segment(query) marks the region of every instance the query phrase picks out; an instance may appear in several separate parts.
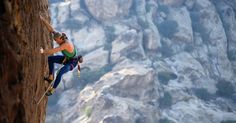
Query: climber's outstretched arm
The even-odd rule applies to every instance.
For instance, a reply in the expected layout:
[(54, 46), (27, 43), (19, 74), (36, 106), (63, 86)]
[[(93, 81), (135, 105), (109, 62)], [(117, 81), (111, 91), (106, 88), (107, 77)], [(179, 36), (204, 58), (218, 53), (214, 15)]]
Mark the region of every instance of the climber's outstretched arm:
[(67, 45), (69, 44), (65, 43), (63, 44), (58, 47), (51, 49), (43, 49), (41, 46), (40, 51), (40, 53), (43, 54), (47, 55), (51, 55), (57, 52), (64, 50), (69, 46)]
[(46, 27), (50, 33), (54, 32), (54, 30), (52, 26), (47, 22), (47, 20), (40, 15), (40, 18), (43, 23)]

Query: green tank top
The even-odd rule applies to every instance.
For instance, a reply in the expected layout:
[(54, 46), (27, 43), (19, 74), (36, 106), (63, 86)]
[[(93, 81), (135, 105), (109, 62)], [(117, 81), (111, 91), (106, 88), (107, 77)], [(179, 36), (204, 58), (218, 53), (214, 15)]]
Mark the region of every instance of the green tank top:
[(74, 58), (76, 56), (77, 52), (76, 48), (74, 46), (74, 49), (72, 53), (68, 52), (69, 51), (63, 50), (61, 51), (64, 56), (68, 59)]

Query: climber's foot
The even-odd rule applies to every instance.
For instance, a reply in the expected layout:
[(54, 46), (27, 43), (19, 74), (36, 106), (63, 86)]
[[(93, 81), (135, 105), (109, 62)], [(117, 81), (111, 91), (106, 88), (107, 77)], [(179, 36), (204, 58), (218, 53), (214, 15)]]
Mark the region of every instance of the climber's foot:
[(50, 83), (54, 80), (53, 77), (54, 76), (47, 76), (49, 77), (44, 77), (44, 81), (45, 80), (49, 83)]
[(55, 90), (52, 86), (47, 92), (45, 95), (48, 96), (52, 95), (54, 92)]

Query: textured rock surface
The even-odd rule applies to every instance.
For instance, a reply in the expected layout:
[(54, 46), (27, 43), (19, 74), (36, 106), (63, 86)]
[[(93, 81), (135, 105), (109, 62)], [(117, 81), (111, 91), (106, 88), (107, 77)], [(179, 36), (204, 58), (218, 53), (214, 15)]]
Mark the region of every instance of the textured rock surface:
[(34, 98), (38, 99), (44, 92), (46, 86), (42, 78), (46, 69), (46, 61), (45, 57), (39, 54), (38, 50), (40, 46), (47, 47), (51, 45), (45, 41), (49, 38), (46, 30), (40, 23), (38, 13), (40, 12), (47, 16), (48, 12), (48, 3), (46, 0), (38, 1), (24, 0), (26, 1), (12, 0), (11, 1), (5, 0), (0, 1), (0, 43), (1, 41), (0, 50), (1, 54), (0, 59), (0, 123), (43, 123), (45, 120), (46, 100), (43, 100), (39, 106), (36, 113), (36, 103), (34, 103)]
[[(65, 8), (70, 9), (64, 15), (71, 15), (62, 24), (56, 9), (51, 10), (54, 16), (55, 14), (54, 25), (60, 30), (68, 32), (76, 45), (81, 48), (88, 60), (82, 67), (81, 78), (67, 77), (67, 81), (73, 81), (77, 86), (65, 89), (54, 96), (56, 99), (50, 102), (54, 103), (48, 107), (49, 114), (47, 118), (47, 123), (52, 123), (62, 121), (76, 123), (92, 123), (96, 122), (101, 123), (210, 123), (224, 123), (236, 121), (236, 56), (236, 20), (235, 14), (236, 10), (234, 0), (135, 0), (131, 1), (113, 0), (104, 1), (86, 0), (82, 1), (76, 0), (67, 5), (63, 2), (53, 3), (52, 8), (60, 8), (61, 4)], [(67, 26), (68, 24), (72, 24), (74, 28)], [(102, 62), (97, 63), (95, 59)], [(92, 35), (95, 33), (100, 35)]]
[[(132, 4), (132, 0), (98, 0), (100, 1), (94, 0), (85, 0), (85, 5), (86, 3), (87, 8), (92, 15), (97, 19), (103, 21), (111, 19), (116, 19), (114, 18), (121, 17), (129, 14), (129, 10)], [(124, 3), (125, 1), (125, 5)]]
[[(132, 50), (139, 48), (139, 45), (137, 41), (138, 37), (138, 35), (136, 31), (134, 30), (129, 30), (125, 32), (118, 37), (117, 38), (116, 40), (112, 42), (111, 59), (112, 62), (115, 63), (119, 62), (123, 60), (128, 57), (129, 57), (129, 54), (132, 53)], [(142, 54), (139, 52), (138, 52), (138, 54)], [(129, 51), (131, 52), (126, 52)], [(142, 50), (138, 50), (140, 51)]]
[[(154, 111), (154, 106), (147, 103), (154, 100), (158, 97), (156, 93), (152, 93), (155, 92), (153, 78), (154, 74), (152, 69), (141, 66), (138, 67), (134, 65), (129, 67), (128, 66), (124, 69), (116, 70), (103, 76), (100, 80), (95, 83), (92, 87), (88, 86), (80, 93), (81, 95), (78, 99), (82, 110), (78, 113), (81, 115), (80, 122), (104, 122), (109, 119), (113, 121), (114, 120), (120, 120), (120, 122), (136, 122), (141, 119), (143, 122), (154, 123), (157, 119), (156, 114), (158, 117), (158, 111)], [(88, 111), (86, 111), (87, 107), (92, 109), (90, 116), (87, 115)], [(112, 114), (109, 112), (116, 112), (116, 114)], [(99, 113), (101, 115), (96, 115)]]
[(86, 55), (85, 54), (84, 60), (89, 62), (86, 62), (82, 65), (85, 67), (87, 67), (94, 70), (98, 69), (102, 69), (101, 68), (108, 64), (108, 51), (104, 50), (104, 48), (102, 47), (100, 48), (95, 50)]

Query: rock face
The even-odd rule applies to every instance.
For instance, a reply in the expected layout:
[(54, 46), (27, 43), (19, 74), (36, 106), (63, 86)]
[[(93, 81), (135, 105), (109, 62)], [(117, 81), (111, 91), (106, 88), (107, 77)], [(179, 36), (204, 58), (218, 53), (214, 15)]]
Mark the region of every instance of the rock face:
[[(138, 47), (140, 46), (138, 41), (140, 37), (135, 30), (129, 30), (125, 32), (118, 37), (117, 37), (115, 41), (112, 42), (111, 57), (111, 62), (113, 63), (117, 63), (129, 57), (130, 58), (134, 58), (135, 60), (135, 57), (142, 58), (143, 54), (142, 51), (143, 51), (142, 47)], [(127, 52), (128, 51), (130, 52)]]
[(38, 13), (40, 12), (45, 15), (48, 15), (48, 2), (44, 0), (40, 1), (35, 1), (27, 0), (23, 1), (13, 0), (10, 1), (6, 0), (2, 0), (0, 3), (0, 43), (1, 41), (0, 50), (1, 53), (0, 58), (0, 83), (1, 87), (0, 92), (0, 123), (43, 123), (45, 120), (46, 99), (43, 100), (36, 111), (36, 103), (34, 102), (34, 98), (38, 99), (44, 93), (46, 85), (42, 79), (44, 74), (47, 70), (45, 57), (39, 54), (39, 50), (40, 46), (45, 47), (52, 46), (46, 42), (49, 38), (46, 29), (42, 25), (39, 19)]
[[(66, 2), (56, 2), (52, 4), (52, 12), (55, 18), (53, 21), (55, 25), (59, 30), (68, 32), (73, 42), (83, 51), (84, 55), (87, 60), (82, 66), (81, 78), (71, 77), (66, 76), (64, 80), (70, 81), (78, 86), (72, 86), (61, 91), (54, 96), (57, 99), (49, 101), (54, 105), (50, 105), (48, 109), (49, 114), (45, 121), (48, 123), (60, 122), (83, 123), (193, 123), (225, 123), (236, 122), (236, 49), (236, 9), (234, 0), (125, 0), (102, 0), (98, 1), (94, 0), (75, 0), (69, 4)], [(68, 18), (60, 19), (62, 11)], [(68, 25), (73, 24), (73, 29)], [(66, 12), (64, 8), (68, 8)]]
[(94, 70), (99, 69), (100, 69), (106, 65), (108, 64), (108, 51), (104, 50), (104, 48), (102, 47), (98, 49), (97, 49), (92, 52), (88, 53), (90, 54), (85, 55), (84, 60), (89, 62), (84, 63), (83, 66), (86, 67), (87, 67)]
[[(86, 3), (87, 8), (92, 15), (97, 19), (103, 21), (111, 19), (116, 19), (114, 18), (121, 17), (129, 14), (129, 10), (132, 4), (132, 0), (99, 0), (101, 1), (93, 0), (85, 0), (85, 5)], [(124, 3), (125, 1), (125, 5)]]
[[(130, 122), (132, 123), (137, 122), (140, 120), (144, 122), (153, 123), (157, 120), (158, 112), (153, 105), (147, 103), (153, 101), (157, 97), (157, 93), (152, 93), (155, 91), (154, 86), (155, 85), (153, 79), (154, 74), (152, 69), (146, 68), (143, 66), (132, 66), (128, 67), (127, 65), (126, 69), (115, 70), (112, 72), (105, 75), (91, 87), (87, 86), (80, 94), (82, 95), (78, 98), (81, 108), (86, 110), (80, 110), (79, 114), (81, 115), (81, 119), (78, 119), (82, 122), (92, 122), (90, 123), (97, 122)], [(89, 108), (91, 108), (91, 111), (88, 116)], [(109, 112), (116, 112), (116, 114), (112, 114)], [(99, 113), (101, 115), (96, 115)]]

